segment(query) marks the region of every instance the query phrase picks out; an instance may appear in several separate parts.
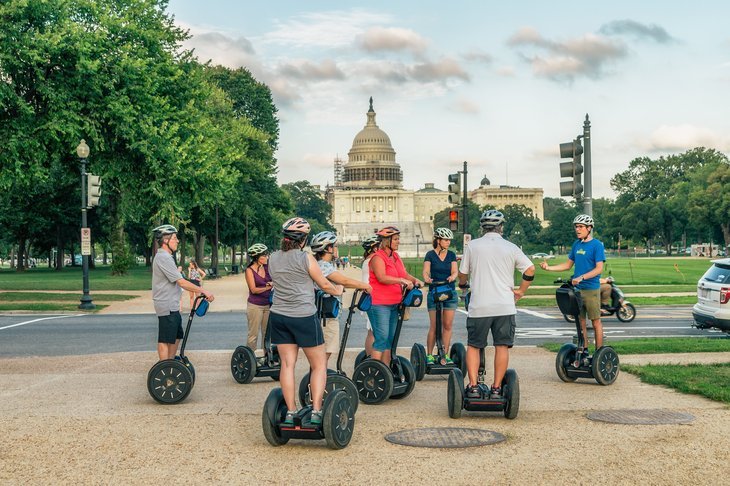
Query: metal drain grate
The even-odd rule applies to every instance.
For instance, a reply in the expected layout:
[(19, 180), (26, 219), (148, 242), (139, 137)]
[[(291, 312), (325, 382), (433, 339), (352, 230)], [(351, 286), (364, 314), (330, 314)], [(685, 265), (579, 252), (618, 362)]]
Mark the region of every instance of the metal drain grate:
[(416, 447), (439, 448), (462, 448), (488, 445), (497, 443), (507, 440), (505, 436), (499, 433), (492, 431), (479, 429), (461, 428), (448, 428), (425, 428), (404, 430), (388, 434), (384, 437), (388, 441), (395, 444)]
[(588, 413), (587, 418), (591, 420), (611, 423), (635, 425), (652, 425), (675, 424), (689, 424), (696, 418), (691, 414), (662, 409), (653, 409), (637, 410), (623, 409), (621, 410), (599, 411)]

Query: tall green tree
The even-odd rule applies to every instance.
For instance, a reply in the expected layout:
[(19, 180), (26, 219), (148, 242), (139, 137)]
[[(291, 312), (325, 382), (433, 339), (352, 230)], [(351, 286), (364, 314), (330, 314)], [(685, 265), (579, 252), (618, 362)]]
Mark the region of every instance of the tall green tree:
[(308, 181), (296, 181), (296, 182), (284, 184), (282, 187), (289, 195), (295, 215), (302, 217), (308, 220), (312, 227), (312, 233), (328, 230), (333, 231), (334, 227), (329, 223), (332, 210), (331, 206), (316, 187), (312, 186)]

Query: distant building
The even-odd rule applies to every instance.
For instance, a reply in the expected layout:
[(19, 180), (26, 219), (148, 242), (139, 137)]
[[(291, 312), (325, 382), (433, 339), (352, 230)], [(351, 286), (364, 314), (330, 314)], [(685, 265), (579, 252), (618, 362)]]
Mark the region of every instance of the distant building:
[(484, 176), (479, 187), (469, 193), (469, 198), (480, 207), (488, 206), (492, 206), (498, 209), (502, 209), (506, 206), (512, 204), (524, 205), (532, 210), (534, 215), (544, 224), (544, 215), (543, 204), (544, 192), (542, 188), (528, 188), (514, 187), (505, 185), (495, 186), (491, 186), (488, 178)]

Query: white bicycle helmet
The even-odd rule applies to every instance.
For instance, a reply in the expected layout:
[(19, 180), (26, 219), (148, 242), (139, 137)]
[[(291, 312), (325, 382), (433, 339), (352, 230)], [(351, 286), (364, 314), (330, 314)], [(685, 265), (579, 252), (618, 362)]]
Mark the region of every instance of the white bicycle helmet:
[(578, 214), (573, 221), (573, 225), (580, 224), (582, 224), (586, 226), (594, 226), (594, 222), (593, 218), (589, 215), (585, 214)]
[(336, 243), (337, 242), (337, 238), (336, 234), (330, 231), (324, 231), (315, 235), (312, 239), (310, 245), (313, 253), (319, 253), (324, 252), (327, 247)]
[(172, 225), (168, 224), (164, 224), (157, 227), (152, 230), (155, 239), (158, 240), (165, 236), (178, 233), (178, 230)]
[(362, 240), (361, 246), (366, 252), (370, 251), (380, 243), (380, 237), (374, 234), (369, 236)]
[(483, 212), (480, 218), (480, 226), (483, 228), (487, 228), (496, 227), (504, 223), (505, 219), (503, 213), (497, 210), (490, 209)]
[(443, 228), (437, 228), (434, 233), (435, 238), (442, 239), (452, 240), (454, 239), (454, 235), (452, 231), (450, 229), (441, 227)]
[(268, 249), (264, 244), (256, 243), (250, 247), (247, 251), (250, 258), (254, 259), (269, 252)]
[(301, 241), (305, 239), (311, 230), (311, 227), (307, 220), (299, 217), (295, 217), (286, 221), (282, 226), (282, 231), (285, 237), (295, 241)]

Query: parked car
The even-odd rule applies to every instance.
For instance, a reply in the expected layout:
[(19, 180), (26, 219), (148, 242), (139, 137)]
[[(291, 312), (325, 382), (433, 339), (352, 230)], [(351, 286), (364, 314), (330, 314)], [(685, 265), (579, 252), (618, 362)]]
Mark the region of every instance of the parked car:
[(532, 259), (551, 259), (555, 258), (555, 256), (550, 254), (540, 252), (534, 254), (529, 257)]
[(717, 328), (730, 334), (730, 257), (711, 261), (712, 265), (698, 282), (698, 302), (693, 308), (692, 312), (696, 327), (701, 328)]

